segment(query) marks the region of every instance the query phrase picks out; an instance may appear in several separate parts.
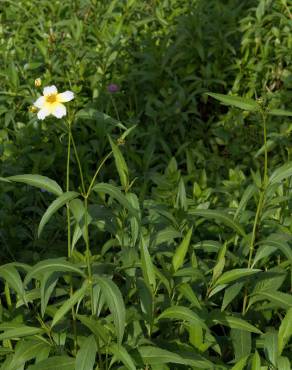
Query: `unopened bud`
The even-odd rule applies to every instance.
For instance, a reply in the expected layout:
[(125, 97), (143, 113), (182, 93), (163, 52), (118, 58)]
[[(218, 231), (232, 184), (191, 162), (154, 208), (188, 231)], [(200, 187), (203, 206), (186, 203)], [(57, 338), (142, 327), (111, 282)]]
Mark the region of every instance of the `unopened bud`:
[(33, 113), (37, 112), (38, 109), (34, 106), (30, 106), (29, 108), (29, 112)]
[(37, 78), (34, 83), (35, 85), (35, 87), (40, 87), (42, 83), (41, 79), (39, 78)]

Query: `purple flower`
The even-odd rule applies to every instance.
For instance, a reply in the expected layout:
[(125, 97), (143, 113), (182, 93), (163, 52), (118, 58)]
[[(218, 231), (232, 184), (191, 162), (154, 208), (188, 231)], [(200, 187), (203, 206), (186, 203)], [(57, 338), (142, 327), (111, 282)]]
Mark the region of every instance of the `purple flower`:
[(119, 86), (117, 84), (113, 83), (112, 83), (108, 85), (107, 88), (108, 92), (111, 93), (115, 93), (119, 91)]

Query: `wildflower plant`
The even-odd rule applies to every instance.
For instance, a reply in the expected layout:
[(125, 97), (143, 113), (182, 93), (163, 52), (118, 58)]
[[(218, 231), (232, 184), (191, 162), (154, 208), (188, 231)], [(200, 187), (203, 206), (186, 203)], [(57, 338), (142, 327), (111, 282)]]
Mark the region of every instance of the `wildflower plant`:
[[(6, 139), (4, 153), (16, 158), (1, 179), (0, 240), (2, 253), (10, 263), (0, 265), (0, 370), (181, 370), (263, 370), (290, 369), (292, 359), (291, 240), (291, 186), (292, 172), (290, 140), (291, 113), (281, 109), (289, 100), (289, 91), (283, 101), (273, 92), (281, 86), (280, 77), (285, 75), (289, 84), (289, 54), (282, 44), (280, 31), (289, 45), (290, 4), (286, 1), (193, 0), (168, 2), (106, 1), (61, 2), (44, 1), (40, 7), (35, 0), (17, 2), (5, 1), (1, 10), (0, 47), (5, 66), (0, 82), (4, 81), (0, 94), (1, 145)], [(254, 63), (258, 68), (243, 68), (240, 62), (235, 66), (240, 45), (240, 34), (235, 26), (248, 9), (242, 46), (245, 66)], [(262, 85), (270, 89), (263, 99), (256, 99), (262, 67), (276, 76)], [(274, 70), (268, 56), (270, 50), (283, 56)], [(249, 98), (222, 94), (234, 86), (233, 92), (248, 91)], [(13, 255), (16, 239), (27, 260)], [(2, 221), (14, 219), (10, 240), (5, 238), (8, 222)], [(266, 54), (264, 66), (249, 56)], [(27, 51), (17, 40), (31, 39)], [(250, 121), (260, 135), (252, 138)], [(275, 41), (275, 45), (263, 42), (259, 35)], [(47, 11), (52, 12), (55, 25), (47, 20)], [(43, 87), (44, 81), (53, 81), (57, 85)], [(270, 27), (275, 20), (282, 28)], [(34, 102), (28, 115), (26, 107)], [(30, 85), (35, 84), (39, 97)], [(246, 136), (241, 137), (241, 129), (245, 129)], [(261, 25), (250, 30), (250, 24)], [(235, 76), (238, 67), (242, 75)], [(205, 94), (207, 90), (221, 92)]]

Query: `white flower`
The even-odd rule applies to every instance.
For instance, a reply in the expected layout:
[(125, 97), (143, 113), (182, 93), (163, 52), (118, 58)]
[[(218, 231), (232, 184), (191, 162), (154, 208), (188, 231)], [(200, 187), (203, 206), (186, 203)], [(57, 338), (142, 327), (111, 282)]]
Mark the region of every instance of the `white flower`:
[(66, 115), (66, 107), (62, 103), (70, 101), (74, 98), (74, 93), (70, 91), (66, 91), (62, 93), (58, 93), (56, 86), (52, 85), (44, 88), (43, 92), (43, 96), (39, 97), (34, 103), (35, 107), (39, 108), (39, 112), (38, 112), (37, 116), (40, 120), (44, 120), (47, 116), (51, 115), (51, 114), (57, 118), (61, 118)]

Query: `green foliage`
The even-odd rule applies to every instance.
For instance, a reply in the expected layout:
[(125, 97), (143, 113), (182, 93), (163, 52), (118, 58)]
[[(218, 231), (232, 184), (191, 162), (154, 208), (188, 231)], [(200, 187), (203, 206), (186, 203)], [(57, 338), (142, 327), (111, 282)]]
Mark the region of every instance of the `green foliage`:
[[(236, 370), (291, 369), (292, 256), (291, 179), (292, 174), (290, 138), (291, 128), (291, 24), (292, 4), (290, 0), (219, 0), (107, 1), (87, 0), (69, 1), (3, 0), (0, 4), (0, 159), (0, 365), (2, 370), (193, 369)], [(76, 98), (67, 105), (66, 119), (48, 118), (41, 122), (29, 108), (40, 94), (32, 81), (41, 77), (43, 86), (55, 84), (61, 91), (72, 90)]]

